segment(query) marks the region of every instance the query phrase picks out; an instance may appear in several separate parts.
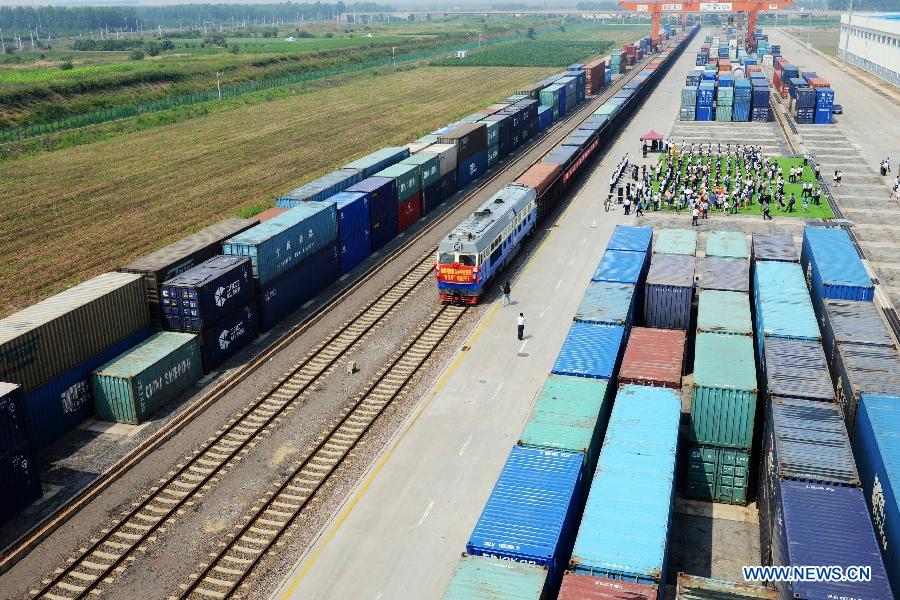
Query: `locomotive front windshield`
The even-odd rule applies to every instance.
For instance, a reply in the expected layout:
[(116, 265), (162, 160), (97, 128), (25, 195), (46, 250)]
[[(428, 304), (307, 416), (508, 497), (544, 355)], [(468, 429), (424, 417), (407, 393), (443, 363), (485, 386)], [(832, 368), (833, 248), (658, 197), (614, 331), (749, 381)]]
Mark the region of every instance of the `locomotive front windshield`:
[(446, 265), (457, 263), (461, 265), (470, 266), (477, 266), (477, 256), (470, 254), (460, 254), (449, 252), (440, 252), (438, 258), (439, 264)]

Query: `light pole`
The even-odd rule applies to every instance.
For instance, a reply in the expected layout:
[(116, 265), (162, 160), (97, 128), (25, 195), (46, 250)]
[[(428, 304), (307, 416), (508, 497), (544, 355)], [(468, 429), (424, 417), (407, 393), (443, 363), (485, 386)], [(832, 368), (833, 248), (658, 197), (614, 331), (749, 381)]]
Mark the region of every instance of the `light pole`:
[(852, 22), (853, 0), (850, 0), (848, 10), (848, 17), (846, 33), (847, 34), (844, 43), (843, 61), (843, 65), (846, 69), (847, 60), (847, 56), (849, 47), (849, 40), (852, 30)]
[(224, 72), (217, 71), (216, 74), (217, 78), (217, 82), (218, 100), (222, 100), (221, 93), (220, 78), (223, 73)]

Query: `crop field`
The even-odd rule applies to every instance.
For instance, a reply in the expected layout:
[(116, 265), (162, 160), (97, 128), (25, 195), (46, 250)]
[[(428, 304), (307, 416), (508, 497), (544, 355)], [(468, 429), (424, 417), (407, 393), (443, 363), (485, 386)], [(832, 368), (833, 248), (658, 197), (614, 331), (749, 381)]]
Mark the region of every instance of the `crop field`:
[(274, 196), (380, 147), (404, 143), (512, 93), (524, 83), (538, 81), (553, 69), (421, 68), (393, 74), (356, 78), (345, 84), (134, 133), (91, 144), (0, 162), (0, 179), (5, 185), (0, 205), (0, 250), (6, 258), (0, 264), (0, 304), (3, 316), (101, 272), (109, 270), (220, 219), (236, 215), (244, 209), (270, 205)]
[(472, 53), (463, 59), (452, 57), (433, 62), (432, 65), (447, 66), (494, 66), (517, 67), (563, 67), (590, 57), (602, 55), (613, 45), (609, 41), (581, 41), (577, 40), (561, 41), (525, 40), (518, 42), (501, 45)]
[(572, 39), (577, 39), (583, 41), (610, 41), (613, 47), (618, 47), (626, 43), (632, 43), (639, 38), (650, 34), (650, 22), (642, 24), (601, 24), (593, 25), (576, 30), (570, 27), (565, 31), (557, 31), (545, 33), (538, 36), (541, 41), (550, 41)]

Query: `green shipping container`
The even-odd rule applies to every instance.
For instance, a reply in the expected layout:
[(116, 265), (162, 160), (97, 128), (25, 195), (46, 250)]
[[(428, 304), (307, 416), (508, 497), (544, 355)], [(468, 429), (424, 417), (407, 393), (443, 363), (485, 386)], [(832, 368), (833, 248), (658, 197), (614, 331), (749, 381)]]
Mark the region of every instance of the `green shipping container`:
[(490, 167), (496, 164), (499, 160), (499, 145), (495, 145), (487, 147), (487, 166)]
[(420, 189), (424, 190), (434, 183), (437, 182), (440, 176), (440, 169), (439, 156), (434, 153), (429, 153), (426, 151), (414, 154), (400, 162), (401, 165), (416, 165), (419, 169), (419, 173)]
[(706, 255), (721, 258), (750, 258), (750, 247), (747, 243), (747, 236), (739, 231), (710, 231), (706, 238)]
[(619, 105), (614, 105), (603, 103), (593, 114), (595, 115), (606, 116), (612, 119), (613, 116), (618, 113), (619, 109)]
[(375, 174), (374, 177), (383, 177), (390, 178), (395, 180), (395, 187), (398, 204), (403, 202), (420, 190), (420, 186), (419, 169), (417, 165), (403, 164), (395, 164)]
[(757, 381), (752, 337), (748, 336), (713, 333), (700, 333), (696, 336), (694, 370), (694, 389), (691, 410), (691, 443), (749, 450), (752, 442), (757, 396)]
[(753, 331), (752, 326), (749, 294), (740, 292), (709, 290), (702, 290), (699, 294), (697, 325), (697, 332), (720, 333), (742, 335), (752, 335)]
[(607, 392), (608, 380), (550, 374), (547, 378), (519, 440), (519, 445), (585, 453), (585, 475), (589, 478), (596, 462), (608, 422), (612, 401)]
[(443, 598), (445, 600), (539, 600), (543, 596), (547, 572), (545, 568), (539, 566), (483, 556), (466, 556), (461, 557)]
[(485, 116), (484, 114), (474, 113), (463, 118), (461, 121), (466, 122), (478, 122), (482, 120)]
[(676, 229), (663, 229), (658, 232), (657, 237), (653, 245), (653, 252), (657, 254), (695, 255), (697, 243), (697, 232), (692, 230)]
[(488, 119), (482, 121), (486, 127), (487, 147), (499, 145), (499, 127), (498, 122)]
[(158, 408), (195, 383), (202, 375), (199, 341), (197, 335), (172, 332), (160, 332), (92, 372), (90, 378), (91, 390), (95, 400), (97, 414), (102, 420), (126, 423), (139, 424), (156, 412)]
[(692, 446), (689, 452), (687, 494), (689, 498), (729, 504), (746, 505), (748, 484), (750, 455), (748, 451), (706, 446)]

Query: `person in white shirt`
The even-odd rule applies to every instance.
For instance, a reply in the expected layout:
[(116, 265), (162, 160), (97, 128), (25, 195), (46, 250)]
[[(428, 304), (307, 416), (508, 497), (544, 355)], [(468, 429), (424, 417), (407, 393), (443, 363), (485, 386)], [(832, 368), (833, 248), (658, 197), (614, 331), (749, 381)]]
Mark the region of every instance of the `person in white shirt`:
[(517, 331), (519, 340), (524, 340), (524, 331), (526, 319), (525, 320), (524, 313), (520, 312), (517, 318)]

